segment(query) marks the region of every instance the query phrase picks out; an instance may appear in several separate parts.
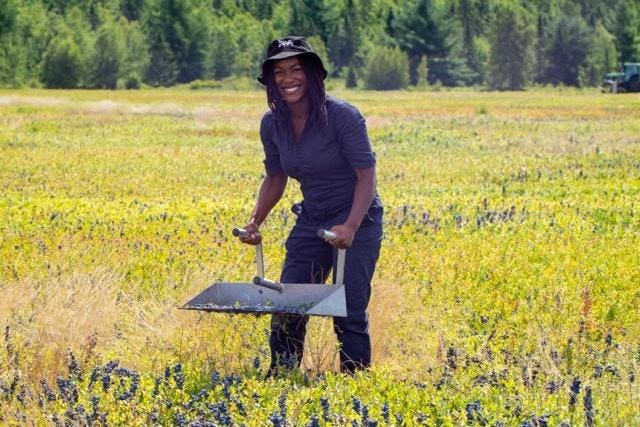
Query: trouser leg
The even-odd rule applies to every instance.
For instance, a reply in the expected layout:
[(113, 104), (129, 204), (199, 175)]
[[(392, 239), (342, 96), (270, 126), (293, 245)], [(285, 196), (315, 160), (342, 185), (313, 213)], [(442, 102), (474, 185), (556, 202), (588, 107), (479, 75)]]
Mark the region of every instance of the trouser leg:
[(344, 281), (345, 286), (347, 309), (347, 318), (334, 317), (334, 329), (341, 345), (340, 354), (340, 367), (342, 372), (352, 373), (357, 369), (369, 367), (371, 362), (371, 347), (368, 326), (367, 308), (371, 293), (371, 283), (380, 249), (382, 233), (382, 225), (374, 223), (360, 229), (357, 234), (352, 245), (346, 252)]
[[(302, 283), (324, 283), (332, 267), (332, 248), (320, 238), (302, 238), (290, 236), (285, 245), (287, 252), (280, 282), (289, 284)], [(271, 358), (271, 371), (275, 370), (279, 366), (290, 368), (301, 363), (308, 316), (288, 314), (273, 314), (271, 321), (271, 334), (270, 338)]]

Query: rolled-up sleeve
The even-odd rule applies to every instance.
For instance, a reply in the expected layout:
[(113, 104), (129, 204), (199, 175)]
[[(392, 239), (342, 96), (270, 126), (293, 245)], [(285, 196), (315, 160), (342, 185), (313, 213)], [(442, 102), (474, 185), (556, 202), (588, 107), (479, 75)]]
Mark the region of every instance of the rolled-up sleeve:
[(260, 137), (262, 142), (265, 155), (264, 161), (265, 171), (268, 176), (273, 176), (283, 171), (283, 169), (280, 160), (280, 155), (277, 146), (273, 140), (273, 134), (271, 131), (272, 120), (269, 115), (265, 115), (262, 119), (260, 127)]
[(373, 167), (376, 165), (375, 154), (372, 149), (368, 136), (365, 119), (355, 107), (346, 104), (341, 106), (337, 119), (337, 131), (340, 147), (343, 155), (354, 169), (365, 169)]

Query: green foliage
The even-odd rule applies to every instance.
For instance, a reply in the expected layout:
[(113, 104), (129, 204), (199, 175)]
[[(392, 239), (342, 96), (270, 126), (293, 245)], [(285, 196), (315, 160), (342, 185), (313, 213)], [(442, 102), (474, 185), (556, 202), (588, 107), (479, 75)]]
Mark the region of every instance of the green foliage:
[(417, 68), (422, 55), (428, 55), (430, 63), (429, 67), (430, 81), (439, 81), (450, 86), (461, 85), (471, 78), (466, 62), (462, 54), (462, 46), (458, 24), (443, 6), (438, 7), (438, 3), (431, 0), (415, 0), (409, 2), (397, 11), (392, 23), (392, 35), (402, 49), (409, 54), (411, 82), (415, 84), (417, 80)]
[(0, 4), (0, 18), (3, 22), (0, 26), (0, 86), (9, 87), (17, 87), (25, 85), (39, 86), (40, 70), (43, 56), (51, 37), (51, 29), (49, 19), (42, 5), (37, 3), (22, 4), (17, 1), (6, 1)]
[[(231, 45), (228, 47), (234, 49), (233, 60), (233, 70), (232, 75), (236, 76), (249, 77), (253, 79), (259, 74), (267, 45), (275, 36), (270, 26), (257, 20), (252, 16), (248, 14), (244, 14), (230, 22), (231, 29)], [(321, 39), (318, 43), (314, 44), (320, 53), (322, 53), (322, 48)], [(313, 37), (310, 41), (314, 42)]]
[(347, 67), (354, 62), (354, 58), (359, 46), (361, 45), (361, 28), (360, 15), (357, 9), (356, 1), (352, 0), (347, 0), (341, 10), (337, 11), (339, 18), (335, 20), (328, 36), (328, 45), (331, 62), (338, 69), (342, 67)]
[(0, 87), (19, 87), (24, 83), (25, 77), (25, 71), (26, 59), (19, 39), (12, 34), (0, 35)]
[(425, 87), (429, 85), (428, 76), (428, 60), (427, 55), (422, 55), (417, 70), (417, 86), (421, 87)]
[(517, 6), (503, 6), (496, 10), (494, 24), (490, 37), (491, 43), (491, 53), (489, 61), (490, 74), (489, 79), (491, 88), (501, 90), (522, 90), (528, 84), (532, 61), (533, 47), (531, 42), (533, 35), (533, 30), (523, 9)]
[(618, 3), (615, 31), (617, 48), (619, 53), (619, 63), (640, 61), (640, 32), (638, 4), (633, 2), (623, 2)]
[(159, 38), (152, 41), (150, 48), (150, 59), (146, 71), (144, 81), (153, 86), (170, 86), (175, 83), (178, 71), (173, 53), (168, 43), (164, 40), (163, 36), (159, 36)]
[(331, 60), (327, 51), (327, 47), (321, 38), (317, 36), (312, 36), (307, 39), (309, 43), (313, 49), (318, 55), (321, 59), (323, 63), (329, 74), (331, 74), (333, 69), (332, 64), (333, 64)]
[(460, 0), (458, 4), (458, 12), (462, 36), (462, 51), (466, 60), (466, 64), (470, 70), (470, 75), (467, 83), (478, 84), (484, 82), (486, 71), (486, 55), (479, 47), (477, 41), (483, 34), (487, 30), (481, 21), (481, 17), (488, 15), (489, 5), (488, 1)]
[(556, 84), (560, 83), (565, 85), (578, 86), (580, 66), (584, 63), (587, 57), (591, 43), (591, 34), (585, 22), (580, 16), (561, 14), (556, 20), (553, 26), (553, 31), (549, 49), (549, 65), (546, 74), (546, 80)]
[(124, 51), (119, 69), (119, 79), (125, 80), (125, 88), (130, 89), (139, 88), (142, 81), (142, 77), (149, 64), (149, 55), (147, 48), (146, 39), (138, 22), (127, 21), (121, 18), (118, 22), (118, 26), (121, 28), (124, 46)]
[(615, 45), (615, 38), (606, 29), (601, 23), (598, 23), (591, 39), (591, 44), (586, 61), (580, 69), (580, 86), (597, 86), (601, 84), (603, 76), (607, 73), (617, 68), (617, 53)]
[(123, 68), (125, 47), (124, 42), (124, 36), (120, 28), (115, 22), (108, 21), (99, 28), (95, 42), (94, 49), (94, 56), (91, 61), (92, 68), (92, 75), (91, 86), (96, 88), (113, 89), (117, 88), (118, 79), (121, 74), (121, 68)]
[(406, 54), (398, 48), (377, 47), (372, 50), (367, 58), (364, 73), (364, 84), (367, 89), (378, 90), (392, 90), (405, 88), (409, 82), (409, 62)]
[(324, 18), (323, 3), (315, 0), (284, 0), (282, 3), (290, 9), (288, 26), (287, 30), (287, 34), (311, 36), (314, 35), (322, 35), (321, 31), (324, 27)]
[(44, 56), (42, 72), (42, 81), (45, 86), (49, 88), (73, 88), (77, 87), (81, 80), (82, 60), (80, 50), (70, 35), (61, 34), (55, 37), (51, 42)]
[(0, 36), (6, 33), (11, 33), (14, 29), (17, 22), (18, 9), (16, 0), (0, 0)]
[(212, 64), (210, 68), (213, 69), (211, 73), (214, 78), (219, 79), (225, 78), (231, 76), (233, 72), (233, 68), (237, 51), (235, 44), (233, 21), (227, 18), (216, 18), (213, 22), (213, 26), (211, 34), (211, 44), (212, 48), (211, 57)]
[(357, 88), (358, 83), (357, 81), (357, 77), (355, 72), (354, 67), (348, 67), (347, 72), (345, 83), (346, 88), (351, 88), (349, 89)]

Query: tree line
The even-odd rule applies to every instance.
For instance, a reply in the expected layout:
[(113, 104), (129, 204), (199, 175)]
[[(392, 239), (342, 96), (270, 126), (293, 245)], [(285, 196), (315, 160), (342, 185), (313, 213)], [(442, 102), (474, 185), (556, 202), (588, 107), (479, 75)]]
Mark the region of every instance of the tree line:
[(624, 62), (640, 61), (640, 0), (208, 0), (0, 0), (0, 87), (96, 88), (138, 88), (143, 85), (168, 86), (195, 81), (257, 76), (268, 41), (283, 35), (305, 35), (323, 58), (331, 77), (344, 78), (347, 86), (362, 86), (374, 89), (393, 89), (414, 85), (477, 86), (501, 90), (522, 89), (534, 84), (561, 84), (573, 86), (596, 86), (606, 72), (615, 70)]

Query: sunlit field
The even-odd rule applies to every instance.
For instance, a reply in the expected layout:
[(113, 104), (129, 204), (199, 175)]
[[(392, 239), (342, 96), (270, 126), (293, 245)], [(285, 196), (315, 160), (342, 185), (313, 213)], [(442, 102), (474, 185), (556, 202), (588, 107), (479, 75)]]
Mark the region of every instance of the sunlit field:
[[(456, 91), (378, 93), (340, 90), (331, 93), (356, 105), (366, 117), (378, 162), (378, 188), (385, 207), (385, 235), (370, 307), (374, 367), (351, 378), (337, 373), (337, 351), (330, 318), (311, 318), (303, 367), (281, 378), (264, 380), (269, 360), (267, 316), (200, 313), (178, 308), (214, 281), (250, 281), (254, 275), (253, 250), (234, 239), (230, 229), (247, 222), (264, 169), (257, 125), (266, 107), (263, 93), (172, 89), (133, 91), (0, 91), (0, 424), (258, 426), (377, 425), (640, 426), (640, 96), (605, 95), (592, 90), (546, 90), (512, 93)], [(283, 242), (294, 219), (289, 206), (301, 196), (294, 181), (263, 227), (267, 277), (278, 277), (284, 254)]]

